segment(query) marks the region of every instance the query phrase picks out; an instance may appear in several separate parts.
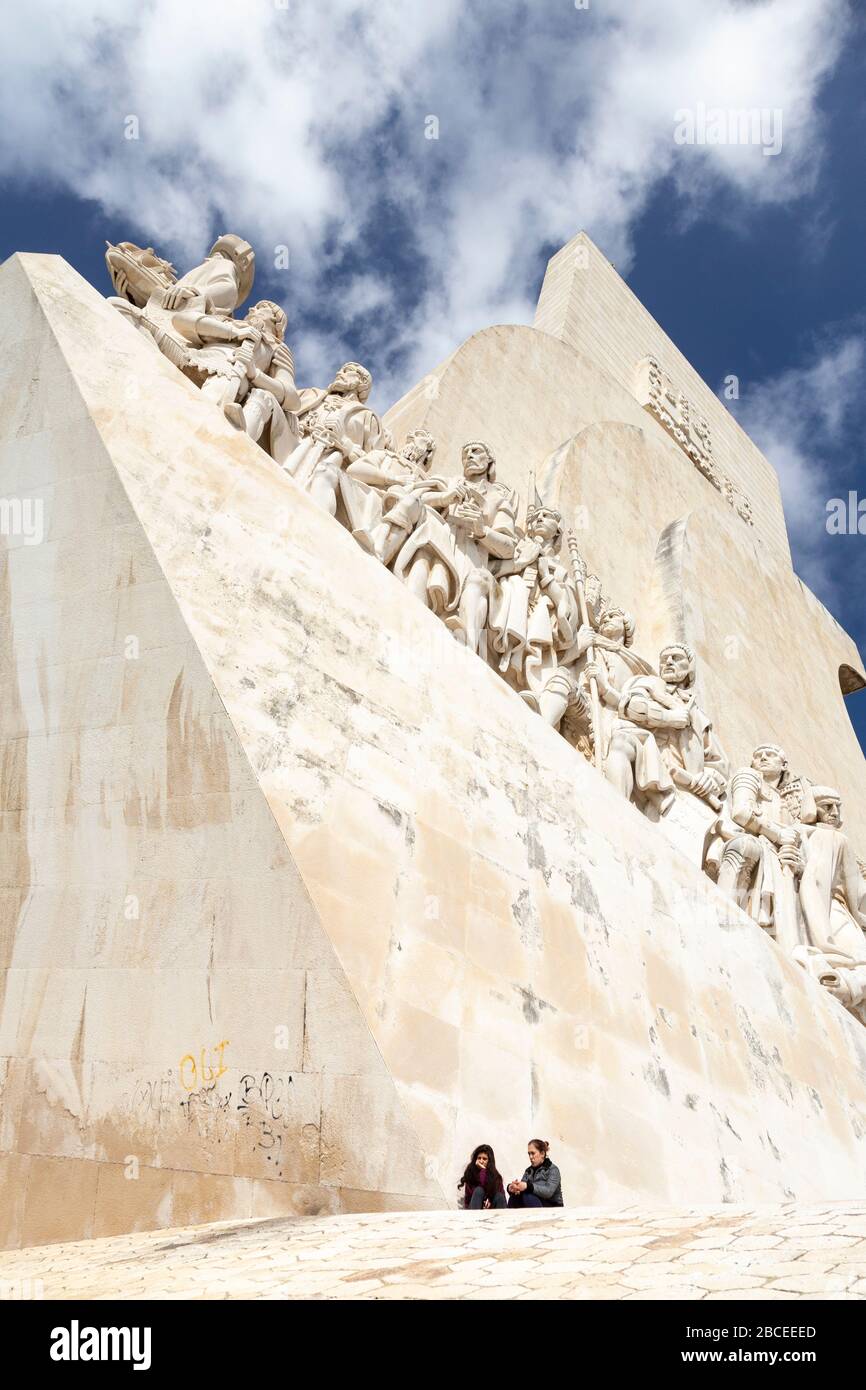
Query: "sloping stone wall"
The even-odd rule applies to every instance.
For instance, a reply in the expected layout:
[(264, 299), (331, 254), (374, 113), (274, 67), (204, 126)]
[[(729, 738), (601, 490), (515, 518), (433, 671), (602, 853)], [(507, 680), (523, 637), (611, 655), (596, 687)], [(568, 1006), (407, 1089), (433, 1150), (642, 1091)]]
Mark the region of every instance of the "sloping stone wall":
[[(569, 1203), (808, 1200), (860, 1193), (865, 1167), (866, 1033), (549, 728), (257, 450), (56, 257), (17, 257), (3, 269), (1, 340), (23, 343), (24, 370), (3, 376), (3, 489), (45, 499), (44, 545), (12, 547), (6, 558), (3, 859), (3, 1201), (10, 1244), (274, 1210), (450, 1203), (471, 1145), (492, 1142), (506, 1173), (522, 1169), (527, 1138), (549, 1138)], [(274, 1175), (265, 1149), (290, 1086), (297, 1124), (286, 1136), (286, 1168)], [(258, 1077), (283, 1075), (282, 1099)], [(124, 1176), (130, 1154), (142, 1163), (138, 1179)]]

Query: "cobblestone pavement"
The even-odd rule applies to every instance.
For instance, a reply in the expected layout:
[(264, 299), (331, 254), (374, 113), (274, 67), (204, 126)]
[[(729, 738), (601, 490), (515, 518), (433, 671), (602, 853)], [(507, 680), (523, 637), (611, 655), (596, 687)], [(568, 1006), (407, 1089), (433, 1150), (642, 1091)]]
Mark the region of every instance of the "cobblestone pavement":
[(642, 1208), (489, 1213), (440, 1212), (375, 1214), (231, 1222), (0, 1253), (0, 1293), (6, 1297), (85, 1298), (229, 1299), (233, 1298), (400, 1299), (756, 1299), (863, 1299), (866, 1295), (866, 1202), (807, 1206), (796, 1204), (750, 1208), (727, 1206), (674, 1211)]

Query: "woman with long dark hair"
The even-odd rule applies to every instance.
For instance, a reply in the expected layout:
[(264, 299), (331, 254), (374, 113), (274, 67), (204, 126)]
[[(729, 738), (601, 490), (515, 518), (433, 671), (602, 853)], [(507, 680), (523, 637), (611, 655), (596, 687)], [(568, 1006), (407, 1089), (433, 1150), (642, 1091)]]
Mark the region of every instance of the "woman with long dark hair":
[(549, 1143), (543, 1140), (533, 1138), (528, 1145), (529, 1165), (520, 1180), (514, 1180), (508, 1184), (509, 1197), (507, 1204), (509, 1208), (547, 1207), (564, 1206), (559, 1168), (548, 1157)]
[(503, 1180), (496, 1167), (494, 1152), (490, 1145), (482, 1144), (474, 1149), (470, 1160), (458, 1185), (464, 1192), (464, 1207), (473, 1210), (505, 1208), (507, 1204)]

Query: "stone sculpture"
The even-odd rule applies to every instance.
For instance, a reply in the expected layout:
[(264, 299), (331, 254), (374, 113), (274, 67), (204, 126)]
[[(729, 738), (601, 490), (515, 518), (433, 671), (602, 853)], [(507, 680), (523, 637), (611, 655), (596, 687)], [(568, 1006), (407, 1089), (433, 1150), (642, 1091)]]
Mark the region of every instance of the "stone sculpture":
[(611, 686), (604, 663), (595, 662), (588, 674), (596, 679), (605, 704), (617, 703), (617, 716), (612, 729), (605, 767), (607, 777), (627, 799), (633, 799), (650, 819), (656, 819), (670, 811), (678, 787), (708, 802), (716, 810), (721, 804), (728, 764), (715, 735), (711, 720), (698, 704), (695, 690), (696, 658), (686, 644), (673, 643), (660, 652), (658, 674), (639, 674), (629, 679), (621, 692)]
[(576, 589), (569, 569), (556, 558), (563, 536), (561, 513), (543, 503), (533, 485), (533, 499), (527, 511), (525, 533), (519, 536), (512, 556), (499, 562), (495, 568), (498, 585), (490, 616), (490, 653), (501, 674), (538, 708), (541, 695), (558, 667), (560, 654), (573, 646), (580, 620)]
[(297, 414), (300, 440), (284, 463), (285, 470), (309, 493), (316, 503), (332, 515), (336, 514), (340, 474), (345, 466), (384, 446), (385, 437), (380, 418), (366, 405), (372, 386), (372, 375), (360, 363), (351, 361), (342, 365), (327, 389), (302, 389)]
[(754, 749), (750, 767), (737, 769), (730, 780), (727, 805), (708, 830), (704, 847), (704, 868), (726, 894), (774, 937), (780, 946), (789, 953), (803, 943), (795, 884), (804, 870), (803, 829), (795, 820), (783, 797), (789, 762), (780, 746), (767, 742)]
[(435, 505), (436, 499), (448, 489), (445, 479), (433, 475), (429, 472), (436, 445), (432, 437), (425, 429), (409, 432), (399, 455), (391, 445), (370, 452), (348, 464), (340, 476), (340, 492), (349, 527), (355, 539), (384, 565), (389, 566), (396, 557), (404, 541), (421, 520), (426, 504)]
[(152, 247), (142, 248), (131, 242), (123, 242), (116, 245), (106, 241), (107, 249), (105, 254), (106, 264), (118, 299), (125, 305), (130, 304), (142, 309), (154, 293), (163, 291), (176, 282), (177, 276), (172, 264), (158, 255)]
[[(436, 443), (426, 429), (411, 430), (399, 451), (368, 401), (373, 377), (359, 362), (346, 361), (326, 388), (297, 390), (284, 310), (270, 300), (258, 301), (241, 321), (233, 316), (252, 288), (256, 261), (250, 245), (237, 235), (220, 236), (202, 262), (182, 276), (153, 249), (126, 242), (107, 246), (106, 260), (115, 293), (112, 303), (305, 490), (475, 653), (481, 655), (541, 718), (564, 734), (651, 820), (666, 815), (680, 792), (691, 793), (715, 813), (704, 840), (703, 865), (718, 887), (866, 1023), (866, 876), (842, 828), (839, 795), (792, 774), (780, 747), (763, 743), (733, 776), (710, 719), (697, 701), (695, 656), (684, 643), (672, 643), (660, 652), (658, 671), (633, 650), (635, 624), (629, 613), (603, 597), (597, 577), (589, 574), (572, 535), (564, 556), (562, 515), (540, 497), (533, 478), (524, 528), (517, 526), (518, 494), (496, 481), (494, 451), (478, 439), (463, 446), (460, 475), (446, 476), (431, 472)], [(638, 395), (743, 519), (751, 522), (751, 504), (715, 464), (708, 425), (649, 357), (639, 371)]]
[(495, 460), (489, 446), (480, 441), (471, 441), (462, 448), (463, 475), (449, 480), (444, 490), (426, 506), (424, 517), (401, 548), (394, 562), (394, 573), (456, 632), (473, 653), (480, 651), (496, 591), (493, 561), (513, 559), (517, 541), (516, 519), (517, 494), (495, 481)]
[(197, 308), (203, 313), (221, 314), (229, 318), (250, 293), (255, 275), (255, 255), (250, 244), (235, 234), (224, 234), (217, 239), (204, 261), (178, 280), (173, 267), (150, 248), (142, 249), (132, 243), (108, 244), (106, 262), (117, 296), (109, 300), (137, 329), (150, 337), (161, 352), (182, 369), (186, 366), (188, 355), (187, 345), (174, 326), (172, 316), (177, 310)]
[(202, 263), (178, 280), (172, 265), (149, 248), (143, 249), (133, 243), (107, 244), (106, 261), (117, 296), (110, 300), (138, 330), (223, 409), (228, 418), (282, 463), (299, 441), (295, 413), (302, 402), (295, 387), (293, 355), (283, 340), (288, 319), (280, 306), (268, 300), (259, 301), (240, 322), (232, 314), (249, 294), (254, 280), (255, 258), (251, 245), (232, 233), (219, 237)]
[(817, 823), (807, 831), (799, 898), (805, 931), (805, 940), (794, 948), (793, 956), (862, 1022), (866, 1022), (866, 888), (855, 853), (842, 829), (841, 796), (830, 787), (812, 786), (811, 793), (816, 809)]
[[(587, 719), (592, 708), (592, 746), (598, 749), (598, 763), (602, 765), (609, 749), (613, 727), (624, 687), (635, 675), (652, 675), (652, 666), (631, 650), (635, 627), (633, 619), (621, 607), (606, 603), (597, 617), (590, 607), (587, 613), (590, 622), (582, 623), (570, 648), (561, 653), (559, 665), (544, 687), (538, 702), (539, 713), (556, 728), (568, 709), (575, 709)], [(599, 694), (597, 704), (590, 704), (593, 680)]]
[(209, 310), (231, 314), (246, 300), (252, 289), (255, 272), (255, 254), (249, 243), (235, 234), (224, 234), (218, 238), (202, 263), (188, 272), (162, 294), (162, 308), (173, 312), (200, 300)]
[(283, 341), (287, 322), (285, 312), (273, 301), (263, 300), (254, 305), (240, 322), (222, 314), (186, 308), (173, 315), (172, 325), (189, 345), (184, 371), (201, 386), (202, 393), (218, 402), (229, 420), (264, 446), (278, 462), (284, 462), (299, 439), (295, 413), (302, 403), (295, 385), (293, 356)]

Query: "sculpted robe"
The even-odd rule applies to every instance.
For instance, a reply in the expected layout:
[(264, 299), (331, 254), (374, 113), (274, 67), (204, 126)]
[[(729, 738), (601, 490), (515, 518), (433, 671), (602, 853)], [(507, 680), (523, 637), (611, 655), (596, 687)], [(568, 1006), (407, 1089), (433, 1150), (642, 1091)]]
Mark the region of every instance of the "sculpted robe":
[(794, 951), (795, 958), (814, 976), (827, 986), (862, 1022), (866, 1022), (866, 936), (860, 923), (866, 906), (866, 886), (862, 879), (848, 838), (840, 829), (819, 823), (809, 833), (806, 849), (806, 862), (800, 885), (800, 901), (805, 927), (805, 942)]
[(307, 388), (299, 392), (301, 404), (298, 414), (299, 430), (302, 437), (284, 463), (286, 470), (302, 487), (306, 487), (317, 470), (323, 469), (334, 475), (335, 488), (340, 468), (348, 459), (333, 443), (315, 436), (320, 427), (332, 428), (337, 436), (347, 439), (353, 448), (352, 458), (379, 448), (384, 444), (383, 428), (377, 415), (362, 402), (339, 394)]
[(489, 618), (492, 654), (498, 658), (498, 668), (519, 690), (539, 694), (557, 667), (558, 653), (572, 646), (579, 621), (579, 612), (573, 583), (565, 566), (559, 563), (543, 541), (524, 536), (517, 541), (513, 557), (495, 564), (496, 587)]
[(413, 561), (423, 552), (430, 565), (427, 587), (428, 606), (440, 616), (453, 615), (467, 581), (472, 576), (485, 576), (485, 583), (492, 595), (494, 584), (492, 569), (494, 558), (508, 559), (513, 555), (516, 544), (517, 494), (501, 484), (484, 479), (460, 479), (448, 479), (448, 488), (461, 485), (463, 490), (481, 509), (483, 523), (491, 532), (483, 542), (455, 523), (453, 503), (442, 515), (428, 506), (424, 517), (402, 547), (394, 562), (393, 572), (405, 582)]
[(419, 465), (393, 449), (375, 449), (347, 466), (340, 474), (340, 494), (348, 527), (359, 544), (389, 566), (408, 536), (425, 515), (425, 503), (446, 490), (446, 481), (437, 475), (429, 474)]
[(778, 789), (766, 783), (753, 768), (742, 768), (732, 777), (726, 807), (707, 832), (704, 845), (704, 868), (712, 878), (717, 878), (726, 846), (735, 841), (741, 845), (745, 840), (756, 852), (756, 861), (751, 869), (744, 908), (757, 923), (771, 932), (780, 946), (791, 954), (803, 942), (804, 932), (798, 901), (795, 872), (780, 859), (777, 833), (781, 829), (797, 829), (798, 825)]

